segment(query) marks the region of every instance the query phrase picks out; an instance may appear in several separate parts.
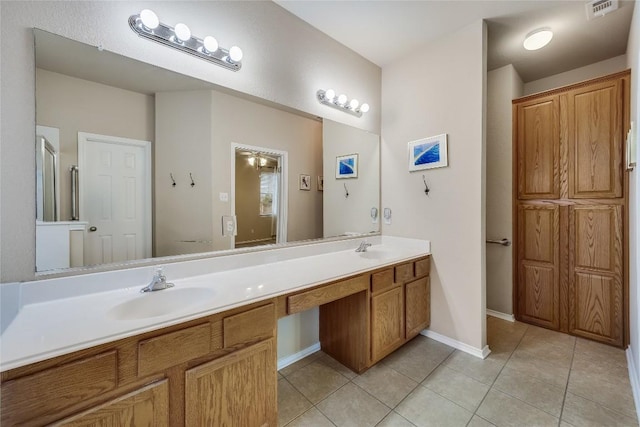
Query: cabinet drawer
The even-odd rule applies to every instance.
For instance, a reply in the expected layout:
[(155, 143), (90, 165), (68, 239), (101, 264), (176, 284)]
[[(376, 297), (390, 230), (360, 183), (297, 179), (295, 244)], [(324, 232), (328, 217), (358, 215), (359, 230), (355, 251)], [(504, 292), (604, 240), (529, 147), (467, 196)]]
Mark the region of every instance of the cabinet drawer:
[(386, 289), (392, 287), (394, 283), (393, 280), (393, 269), (389, 267), (389, 269), (373, 274), (371, 280), (371, 292), (376, 293)]
[(369, 275), (364, 275), (328, 285), (305, 292), (287, 297), (288, 314), (298, 313), (345, 297), (360, 292), (369, 288)]
[(273, 303), (244, 312), (223, 319), (223, 335), (224, 347), (226, 348), (275, 336), (275, 324), (276, 318), (275, 305)]
[(395, 283), (402, 283), (413, 278), (414, 271), (413, 270), (413, 263), (405, 263), (395, 267)]
[(430, 274), (430, 267), (431, 261), (429, 256), (428, 258), (419, 260), (415, 262), (415, 277), (419, 277), (426, 276)]
[(209, 323), (206, 323), (145, 340), (138, 343), (138, 375), (143, 376), (159, 372), (165, 369), (208, 354), (211, 350), (211, 327)]
[(57, 413), (87, 400), (115, 389), (117, 385), (117, 351), (113, 350), (24, 377), (2, 383), (2, 399), (1, 403), (2, 425), (15, 425), (28, 423), (48, 414)]

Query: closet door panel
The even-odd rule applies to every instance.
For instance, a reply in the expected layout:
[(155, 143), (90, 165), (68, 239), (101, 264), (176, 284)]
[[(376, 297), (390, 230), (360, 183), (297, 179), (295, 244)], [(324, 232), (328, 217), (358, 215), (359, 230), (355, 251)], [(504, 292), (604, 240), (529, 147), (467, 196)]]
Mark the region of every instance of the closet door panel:
[(516, 110), (517, 114), (516, 123), (517, 129), (516, 144), (518, 168), (517, 183), (518, 199), (557, 199), (560, 195), (560, 157), (558, 103), (558, 96), (551, 96), (530, 101), (517, 105)]
[(623, 259), (622, 204), (610, 205), (578, 205), (570, 207), (569, 222), (570, 237), (569, 252), (569, 262), (570, 280), (569, 287), (570, 333), (616, 345), (622, 345), (623, 333)]
[(518, 317), (522, 320), (545, 327), (556, 329), (560, 328), (559, 250), (560, 206), (550, 204), (534, 204), (520, 203), (518, 207), (518, 239), (519, 243), (518, 250)]
[(569, 198), (619, 198), (623, 196), (622, 157), (622, 85), (619, 79), (572, 90), (567, 95), (567, 131), (569, 154)]

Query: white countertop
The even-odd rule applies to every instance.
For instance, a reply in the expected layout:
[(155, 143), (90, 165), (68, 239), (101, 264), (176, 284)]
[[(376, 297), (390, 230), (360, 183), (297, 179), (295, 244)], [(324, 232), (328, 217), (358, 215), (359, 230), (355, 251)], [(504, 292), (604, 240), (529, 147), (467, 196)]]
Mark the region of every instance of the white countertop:
[[(138, 292), (153, 275), (150, 267), (30, 282), (20, 283), (19, 309), (0, 337), (0, 372), (94, 346), (206, 316), (251, 303), (281, 295), (431, 253), (429, 241), (381, 236), (366, 239), (375, 245), (368, 249), (370, 254), (381, 253), (379, 258), (363, 256), (353, 251), (362, 239), (316, 244), (265, 251), (262, 255), (250, 254), (239, 254), (165, 265), (165, 275), (176, 287), (157, 292), (169, 293), (186, 288), (206, 288), (212, 293), (212, 297), (164, 315), (139, 319), (119, 320), (109, 316), (109, 312), (115, 306), (126, 301), (152, 296)], [(5, 305), (17, 303), (3, 299), (1, 309), (16, 310)], [(204, 274), (192, 274), (208, 270), (212, 271)], [(139, 283), (143, 274), (146, 282)]]

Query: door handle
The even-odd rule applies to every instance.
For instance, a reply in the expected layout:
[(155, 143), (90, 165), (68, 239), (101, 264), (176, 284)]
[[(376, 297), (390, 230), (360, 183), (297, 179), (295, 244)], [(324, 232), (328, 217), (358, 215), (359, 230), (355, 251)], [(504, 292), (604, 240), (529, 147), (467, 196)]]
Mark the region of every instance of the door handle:
[(89, 227), (88, 231), (90, 232), (94, 232), (97, 231), (97, 227), (93, 226)]

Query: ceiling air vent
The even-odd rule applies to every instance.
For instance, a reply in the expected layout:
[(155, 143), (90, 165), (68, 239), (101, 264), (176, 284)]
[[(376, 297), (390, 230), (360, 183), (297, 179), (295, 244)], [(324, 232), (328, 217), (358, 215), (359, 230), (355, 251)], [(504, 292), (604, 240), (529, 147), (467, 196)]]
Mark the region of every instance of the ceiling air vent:
[(586, 9), (588, 21), (596, 18), (601, 17), (609, 13), (618, 9), (618, 0), (595, 0), (586, 4)]

